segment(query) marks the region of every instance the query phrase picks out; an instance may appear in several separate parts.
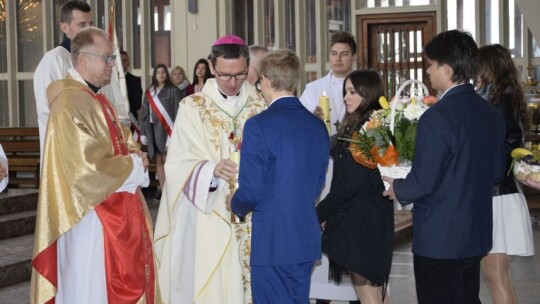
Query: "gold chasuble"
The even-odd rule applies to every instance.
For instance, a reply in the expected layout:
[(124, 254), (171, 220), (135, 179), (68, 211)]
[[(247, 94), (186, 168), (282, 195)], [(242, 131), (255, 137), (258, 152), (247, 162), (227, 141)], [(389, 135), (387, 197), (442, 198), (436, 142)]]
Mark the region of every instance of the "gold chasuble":
[[(156, 303), (159, 296), (155, 281), (152, 242), (152, 226), (146, 204), (138, 187), (135, 193), (117, 191), (129, 177), (134, 167), (133, 159), (128, 152), (138, 149), (128, 129), (119, 124), (115, 110), (103, 95), (94, 93), (81, 82), (69, 78), (53, 82), (48, 88), (47, 93), (51, 109), (46, 136), (39, 195), (34, 246), (32, 262), (31, 303), (54, 303), (57, 295), (60, 274), (57, 269), (63, 262), (57, 262), (57, 244), (64, 235), (80, 223), (90, 211), (96, 213), (102, 226), (107, 303)], [(93, 265), (80, 265), (91, 269)]]
[(240, 139), (245, 121), (265, 109), (266, 105), (261, 95), (246, 81), (237, 96), (224, 97), (219, 91), (215, 79), (209, 79), (201, 92), (188, 96), (181, 101), (172, 134), (165, 166), (166, 180), (155, 229), (155, 249), (158, 268), (158, 276), (163, 303), (232, 304), (251, 303), (249, 276), (249, 239), (248, 223), (239, 224), (231, 223), (231, 215), (225, 205), (226, 196), (230, 193), (228, 181), (213, 178), (213, 172), (216, 164), (223, 159), (228, 159), (231, 149), (236, 148), (231, 145), (231, 132), (236, 139)]

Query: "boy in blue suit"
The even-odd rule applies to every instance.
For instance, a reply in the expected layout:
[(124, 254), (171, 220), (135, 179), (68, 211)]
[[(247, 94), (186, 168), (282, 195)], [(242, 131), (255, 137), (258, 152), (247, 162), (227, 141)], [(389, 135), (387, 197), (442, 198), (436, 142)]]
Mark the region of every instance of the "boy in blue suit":
[(244, 129), (239, 178), (239, 187), (232, 199), (231, 208), (236, 215), (243, 216), (252, 211), (251, 283), (254, 303), (260, 304), (271, 303), (308, 303), (309, 297), (310, 275), (315, 261), (321, 258), (321, 229), (318, 223), (315, 204), (324, 183), (329, 156), (329, 142), (328, 133), (323, 122), (303, 107), (298, 98), (293, 95), (299, 81), (300, 71), (299, 59), (293, 52), (286, 50), (270, 52), (260, 60), (260, 78), (256, 84), (269, 106), (267, 110), (247, 120)]
[(414, 202), (413, 212), (413, 247), (416, 288), (419, 304), (428, 303), (479, 303), (480, 271), (480, 259), (492, 248), (492, 189), (505, 175), (505, 160), (504, 149), (505, 125), (502, 115), (492, 106), (480, 97), (469, 82), (475, 75), (478, 48), (470, 34), (453, 30), (437, 34), (423, 49), (430, 65), (427, 71), (433, 88), (443, 92), (438, 102), (425, 112), (418, 124), (417, 138), (412, 170), (405, 179), (382, 178), (393, 186), (384, 194), (405, 204)]

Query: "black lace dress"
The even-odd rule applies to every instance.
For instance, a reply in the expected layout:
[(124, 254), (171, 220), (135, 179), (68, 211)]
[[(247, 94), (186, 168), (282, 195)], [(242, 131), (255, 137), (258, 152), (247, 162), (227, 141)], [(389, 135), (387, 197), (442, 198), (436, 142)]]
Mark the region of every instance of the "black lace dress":
[(323, 252), (327, 254), (331, 264), (331, 269), (338, 282), (343, 270), (356, 272), (376, 286), (382, 286), (387, 283), (390, 272), (393, 248), (394, 218), (393, 203), (382, 195), (384, 186), (378, 169), (370, 169), (355, 162), (349, 150), (349, 143), (337, 140), (335, 145), (331, 148), (331, 155), (334, 161), (333, 176), (330, 192), (320, 203), (317, 207), (317, 211), (320, 223), (326, 222), (326, 227), (322, 237)]

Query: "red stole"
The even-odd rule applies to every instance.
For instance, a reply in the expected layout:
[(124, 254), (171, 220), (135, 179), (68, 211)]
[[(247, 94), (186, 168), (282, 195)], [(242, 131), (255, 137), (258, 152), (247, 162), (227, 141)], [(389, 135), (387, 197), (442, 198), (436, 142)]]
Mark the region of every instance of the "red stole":
[[(145, 294), (146, 303), (155, 303), (155, 276), (152, 244), (150, 232), (146, 224), (146, 220), (141, 198), (142, 195), (139, 190), (134, 194), (127, 192), (114, 193), (98, 205), (95, 209), (103, 227), (107, 293), (108, 303), (136, 303)], [(87, 92), (99, 101), (109, 129), (115, 155), (128, 155), (128, 151), (116, 118), (115, 113), (104, 95)], [(56, 241), (36, 256), (32, 262), (34, 268), (57, 288), (57, 245)], [(51, 298), (46, 304), (54, 303), (55, 298)]]

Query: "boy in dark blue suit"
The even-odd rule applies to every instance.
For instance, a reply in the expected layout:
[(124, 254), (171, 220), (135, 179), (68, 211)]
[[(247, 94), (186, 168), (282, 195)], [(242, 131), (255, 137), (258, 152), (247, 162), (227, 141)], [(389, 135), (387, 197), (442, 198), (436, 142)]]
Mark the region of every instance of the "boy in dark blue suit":
[(478, 48), (470, 34), (453, 30), (437, 34), (423, 49), (430, 65), (427, 71), (433, 88), (443, 92), (438, 102), (425, 112), (419, 121), (414, 159), (412, 169), (406, 179), (394, 179), (382, 177), (393, 186), (384, 194), (405, 204), (413, 203), (413, 242), (414, 266), (418, 303), (479, 303), (480, 271), (480, 259), (492, 248), (492, 189), (505, 175), (504, 139), (505, 125), (502, 115), (492, 106), (477, 94), (470, 82), (475, 76)]
[(269, 53), (260, 60), (260, 78), (256, 84), (269, 106), (267, 110), (253, 117), (245, 123), (239, 177), (239, 187), (232, 199), (231, 207), (233, 212), (239, 216), (243, 216), (252, 211), (251, 283), (254, 303), (262, 304), (269, 303), (308, 303), (309, 297), (310, 275), (315, 261), (321, 258), (321, 229), (318, 223), (315, 204), (324, 183), (329, 156), (329, 142), (328, 133), (323, 122), (303, 107), (298, 98), (292, 95), (298, 84), (300, 73), (300, 65), (298, 57), (288, 49)]

